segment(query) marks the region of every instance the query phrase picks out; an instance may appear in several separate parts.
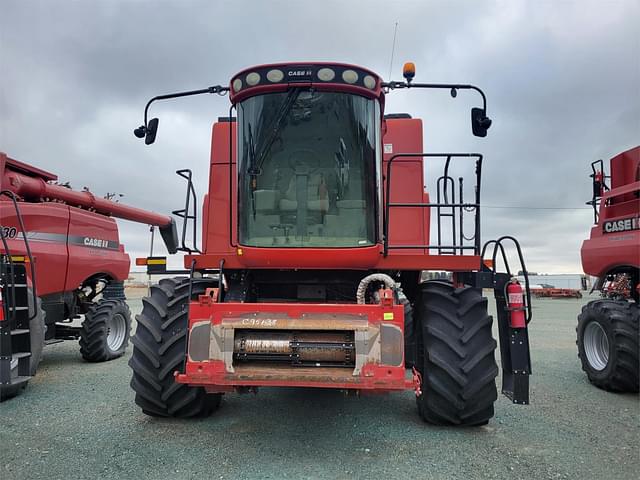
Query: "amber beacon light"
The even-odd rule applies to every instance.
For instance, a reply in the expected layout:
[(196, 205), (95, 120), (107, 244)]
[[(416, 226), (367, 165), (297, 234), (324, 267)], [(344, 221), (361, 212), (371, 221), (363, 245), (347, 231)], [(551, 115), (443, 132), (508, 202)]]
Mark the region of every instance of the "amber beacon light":
[(415, 76), (415, 64), (411, 62), (406, 62), (403, 67), (403, 75), (406, 80), (410, 83), (413, 79)]

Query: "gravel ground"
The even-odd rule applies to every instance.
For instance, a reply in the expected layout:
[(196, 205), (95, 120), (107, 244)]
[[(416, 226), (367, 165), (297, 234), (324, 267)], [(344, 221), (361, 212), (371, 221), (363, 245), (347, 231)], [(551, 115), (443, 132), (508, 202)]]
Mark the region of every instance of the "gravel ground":
[[(580, 368), (575, 345), (576, 317), (584, 300), (535, 300), (535, 319), (530, 328), (533, 369), (530, 406), (513, 406), (502, 396), (496, 404), (496, 417), (485, 427), (466, 429), (433, 427), (419, 420), (412, 392), (379, 396), (347, 397), (337, 392), (306, 389), (262, 389), (258, 395), (227, 395), (220, 410), (208, 419), (189, 421), (151, 419), (142, 414), (134, 403), (127, 361), (132, 348), (125, 357), (105, 364), (84, 364), (74, 341), (49, 346), (37, 375), (22, 395), (0, 405), (0, 479), (193, 478), (399, 478), (461, 478), (470, 479), (491, 478), (544, 479), (637, 478), (640, 467), (640, 407), (637, 395), (608, 393), (591, 386)], [(130, 301), (134, 314), (142, 308), (139, 298)]]

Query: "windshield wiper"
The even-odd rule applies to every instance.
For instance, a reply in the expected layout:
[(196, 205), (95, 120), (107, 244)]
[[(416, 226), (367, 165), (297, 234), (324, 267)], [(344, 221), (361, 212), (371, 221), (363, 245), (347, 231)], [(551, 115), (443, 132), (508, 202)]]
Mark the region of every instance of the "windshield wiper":
[[(257, 189), (257, 179), (254, 177), (258, 174), (254, 173), (255, 157), (255, 148), (251, 124), (248, 124), (248, 144), (247, 146), (249, 154), (250, 161), (249, 162), (249, 172), (251, 176), (250, 183), (251, 189), (253, 193)], [(253, 219), (254, 218), (255, 220), (256, 214), (255, 195), (252, 193), (251, 198)]]
[(248, 145), (247, 145), (249, 157), (249, 172), (254, 171), (256, 159), (255, 154), (255, 145), (253, 137), (252, 128), (251, 123), (248, 126)]
[(286, 118), (296, 101), (302, 89), (300, 88), (293, 88), (288, 92), (287, 96), (283, 101), (278, 111), (274, 120), (274, 126), (272, 131), (266, 141), (264, 147), (258, 150), (258, 154), (253, 157), (249, 173), (253, 175), (260, 175), (262, 164), (266, 156), (269, 152), (275, 140), (284, 126)]
[[(262, 164), (271, 147), (284, 125), (287, 116), (293, 106), (299, 95), (301, 90), (300, 88), (294, 88), (289, 91), (286, 97), (281, 104), (274, 120), (275, 126), (266, 141), (264, 148), (258, 149), (258, 154), (256, 154), (256, 147), (251, 126), (249, 123), (248, 129), (249, 137), (248, 141), (249, 159), (250, 157), (248, 172), (251, 177), (250, 182), (250, 187), (253, 192), (257, 189), (257, 176), (262, 173)], [(251, 194), (252, 212), (254, 219), (256, 215), (255, 195)]]

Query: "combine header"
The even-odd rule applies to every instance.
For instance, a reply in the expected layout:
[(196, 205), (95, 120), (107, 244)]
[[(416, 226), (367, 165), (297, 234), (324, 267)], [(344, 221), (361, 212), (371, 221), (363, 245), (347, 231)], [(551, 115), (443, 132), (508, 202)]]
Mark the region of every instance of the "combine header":
[[(123, 354), (128, 343), (130, 328), (130, 313), (125, 301), (123, 282), (128, 277), (130, 260), (119, 240), (116, 222), (112, 217), (158, 226), (169, 250), (175, 254), (177, 241), (175, 224), (172, 218), (96, 197), (89, 191), (77, 192), (66, 186), (57, 184), (55, 175), (13, 159), (0, 151), (0, 400), (12, 397), (23, 388), (36, 371), (44, 344), (79, 338), (81, 354), (85, 360), (94, 362), (110, 360)], [(69, 324), (83, 314), (84, 320), (80, 328)]]
[[(415, 390), (420, 416), (431, 423), (450, 425), (481, 425), (493, 417), (498, 369), (495, 359), (496, 343), (482, 288), (495, 289), (503, 371), (503, 392), (516, 403), (528, 404), (529, 351), (527, 329), (530, 316), (528, 284), (523, 288), (509, 271), (498, 273), (492, 268), (505, 254), (506, 241), (518, 243), (510, 236), (482, 245), (480, 238), (480, 185), (483, 156), (478, 153), (422, 153), (422, 121), (407, 114), (384, 114), (385, 96), (396, 90), (445, 90), (455, 97), (463, 90), (480, 94), (481, 106), (471, 110), (472, 131), (483, 138), (491, 124), (483, 91), (473, 85), (413, 83), (414, 64), (405, 65), (403, 82), (386, 82), (368, 69), (339, 63), (288, 63), (252, 67), (232, 76), (229, 85), (154, 97), (146, 106), (144, 124), (133, 132), (148, 144), (155, 142), (159, 119), (146, 119), (150, 104), (157, 100), (209, 93), (230, 96), (230, 113), (213, 124), (209, 187), (203, 206), (202, 249), (184, 257), (188, 277), (162, 280), (152, 288), (138, 321), (131, 361), (136, 402), (147, 415), (185, 417), (206, 415), (217, 407), (223, 393), (254, 391), (263, 386), (334, 388), (358, 392), (387, 392)], [(424, 165), (439, 162), (443, 165), (434, 200), (424, 189)], [(419, 281), (423, 270), (453, 272), (453, 281)], [(466, 162), (472, 180), (454, 179), (450, 171)], [(187, 206), (182, 212), (185, 218), (196, 219)], [(485, 250), (494, 262), (483, 261)]]
[(640, 306), (639, 302), (640, 288), (640, 147), (635, 147), (610, 159), (610, 177), (605, 174), (604, 163), (601, 159), (592, 163), (593, 197), (587, 204), (594, 207), (594, 222), (589, 239), (583, 242), (581, 255), (584, 272), (599, 279), (593, 288), (601, 292), (603, 298), (586, 303), (578, 319), (577, 338), (578, 351), (583, 368), (592, 384), (606, 390), (638, 392), (640, 363), (639, 346)]

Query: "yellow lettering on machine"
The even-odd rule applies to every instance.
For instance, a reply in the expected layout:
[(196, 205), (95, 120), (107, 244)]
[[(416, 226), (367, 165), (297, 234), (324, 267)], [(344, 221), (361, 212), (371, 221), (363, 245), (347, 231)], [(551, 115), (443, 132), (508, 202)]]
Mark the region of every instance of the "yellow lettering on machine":
[(392, 312), (385, 312), (383, 315), (383, 319), (386, 320), (393, 320), (394, 318), (394, 313)]

